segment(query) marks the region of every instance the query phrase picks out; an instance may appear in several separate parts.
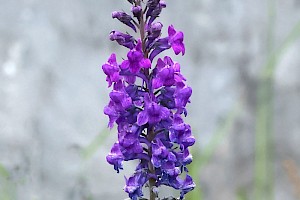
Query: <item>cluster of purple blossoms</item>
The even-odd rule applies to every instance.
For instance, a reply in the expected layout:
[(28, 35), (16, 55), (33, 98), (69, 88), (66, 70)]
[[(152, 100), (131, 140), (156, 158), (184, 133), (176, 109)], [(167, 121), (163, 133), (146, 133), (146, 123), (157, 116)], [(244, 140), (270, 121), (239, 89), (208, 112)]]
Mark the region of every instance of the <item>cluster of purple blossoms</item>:
[(167, 57), (154, 59), (163, 51), (172, 48), (176, 55), (185, 53), (185, 47), (183, 41), (184, 36), (182, 32), (176, 31), (172, 25), (168, 27), (168, 37), (161, 37), (162, 23), (155, 21), (167, 4), (162, 0), (128, 0), (132, 7), (130, 15), (124, 12), (113, 12), (112, 16), (129, 27), (135, 32), (139, 32), (139, 39), (135, 39), (132, 35), (114, 30), (110, 34), (110, 39), (129, 49), (126, 59), (118, 63), (116, 55), (112, 54), (102, 68), (107, 77), (108, 86), (113, 88), (109, 95), (110, 99), (109, 104), (104, 108), (104, 112), (109, 118), (108, 126), (112, 128), (116, 122), (118, 133), (118, 140), (113, 146), (107, 158), (108, 163), (110, 163), (119, 174), (123, 161), (137, 160), (138, 164), (134, 174), (126, 180), (126, 185), (124, 189), (132, 200), (136, 200), (143, 196), (143, 186), (150, 187), (150, 200), (154, 200), (157, 196), (157, 188), (162, 185), (169, 186), (180, 191), (180, 199), (183, 199), (185, 194), (194, 189), (195, 185), (188, 173), (187, 165), (193, 161), (188, 148), (195, 143), (195, 139), (192, 135), (190, 126), (182, 120), (187, 114), (186, 106), (190, 101), (192, 90), (185, 82), (185, 78), (180, 71), (180, 64)]

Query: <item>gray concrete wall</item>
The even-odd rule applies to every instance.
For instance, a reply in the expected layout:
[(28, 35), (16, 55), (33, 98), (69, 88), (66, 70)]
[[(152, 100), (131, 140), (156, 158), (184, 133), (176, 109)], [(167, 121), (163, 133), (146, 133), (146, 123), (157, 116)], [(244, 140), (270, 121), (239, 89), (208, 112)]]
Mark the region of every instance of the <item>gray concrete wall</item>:
[[(112, 11), (129, 8), (125, 0), (65, 0), (59, 1), (41, 0), (0, 0), (0, 163), (9, 173), (8, 181), (0, 182), (3, 195), (7, 190), (12, 199), (25, 200), (54, 200), (123, 199), (127, 196), (122, 190), (124, 183), (123, 174), (116, 174), (111, 166), (106, 163), (105, 157), (116, 138), (114, 130), (90, 158), (84, 158), (81, 154), (95, 139), (101, 133), (106, 132), (107, 118), (101, 113), (108, 100), (108, 90), (101, 67), (112, 51), (125, 57), (126, 51), (108, 40), (108, 33), (113, 29), (126, 30), (126, 28), (110, 17)], [(255, 135), (257, 119), (257, 100), (256, 96), (260, 83), (259, 77), (270, 53), (278, 48), (295, 25), (300, 19), (300, 4), (298, 0), (262, 0), (229, 0), (225, 1), (209, 0), (167, 1), (168, 7), (161, 16), (161, 20), (166, 26), (172, 23), (177, 29), (185, 32), (186, 56), (173, 58), (181, 63), (183, 72), (193, 89), (192, 103), (189, 107), (190, 112), (187, 120), (192, 124), (197, 141), (201, 149), (207, 145), (218, 127), (235, 105), (239, 105), (240, 109), (231, 129), (216, 150), (212, 159), (200, 172), (200, 176), (195, 178), (201, 185), (205, 200), (229, 200), (236, 199), (237, 190), (245, 189), (249, 199), (253, 199), (255, 147)], [(294, 40), (285, 50), (278, 59), (273, 78), (272, 93), (272, 137), (274, 144), (274, 179), (276, 200), (296, 200), (295, 192), (282, 163), (290, 158), (300, 167), (300, 71), (300, 40)], [(269, 13), (271, 2), (275, 2), (275, 17), (270, 20)], [(135, 165), (126, 163), (125, 175), (129, 173)]]

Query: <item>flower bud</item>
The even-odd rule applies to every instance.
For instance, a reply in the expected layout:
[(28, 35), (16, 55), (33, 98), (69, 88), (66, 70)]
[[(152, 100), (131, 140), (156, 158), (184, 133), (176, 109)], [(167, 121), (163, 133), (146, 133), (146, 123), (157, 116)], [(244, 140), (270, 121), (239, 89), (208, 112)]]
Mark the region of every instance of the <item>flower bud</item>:
[(147, 5), (150, 9), (153, 9), (159, 4), (160, 0), (148, 0)]
[(131, 16), (124, 12), (120, 11), (114, 11), (112, 14), (112, 18), (114, 18), (118, 19), (118, 20), (131, 28), (136, 32), (136, 28), (134, 24), (131, 21), (133, 20)]
[(138, 18), (139, 20), (140, 18), (142, 13), (142, 9), (141, 6), (133, 6), (131, 10), (132, 14), (133, 12), (134, 17)]
[(135, 45), (134, 43), (135, 41), (133, 37), (131, 35), (122, 33), (118, 31), (111, 31), (110, 35), (109, 36), (111, 41), (115, 41), (119, 44), (126, 47), (130, 49), (133, 49)]
[(162, 27), (163, 27), (162, 23), (158, 22), (154, 23), (153, 23), (150, 28), (149, 31), (149, 37), (153, 39), (154, 39), (160, 36)]
[(151, 24), (160, 14), (162, 10), (162, 9), (166, 7), (166, 5), (165, 1), (161, 0), (162, 1), (152, 1), (149, 6), (149, 8), (146, 15), (148, 17), (150, 17), (149, 24)]

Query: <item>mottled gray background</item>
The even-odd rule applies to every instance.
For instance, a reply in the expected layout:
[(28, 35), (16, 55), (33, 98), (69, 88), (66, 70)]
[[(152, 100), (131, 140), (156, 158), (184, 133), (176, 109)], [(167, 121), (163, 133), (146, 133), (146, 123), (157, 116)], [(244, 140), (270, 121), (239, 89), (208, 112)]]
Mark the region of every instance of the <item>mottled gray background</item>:
[[(123, 172), (117, 175), (111, 166), (106, 163), (105, 157), (116, 138), (114, 130), (105, 138), (107, 119), (101, 112), (108, 101), (108, 89), (101, 67), (112, 51), (125, 57), (126, 51), (108, 40), (110, 29), (129, 30), (110, 17), (113, 10), (129, 9), (126, 0), (0, 0), (0, 200), (100, 200), (104, 199), (119, 200), (126, 198), (126, 194), (122, 190), (124, 183)], [(266, 171), (260, 170), (273, 185), (273, 200), (290, 200), (297, 199), (297, 179), (299, 181), (300, 153), (300, 55), (299, 26), (293, 29), (300, 19), (300, 0), (170, 0), (160, 19), (166, 26), (172, 23), (177, 29), (185, 32), (186, 56), (173, 57), (182, 64), (182, 71), (193, 88), (193, 95), (187, 120), (192, 125), (197, 141), (197, 151), (203, 152), (220, 129), (222, 133), (217, 141), (211, 158), (201, 169), (195, 180), (202, 190), (204, 200), (218, 200), (249, 199), (264, 200), (268, 198), (255, 197), (257, 174), (255, 168), (260, 159), (267, 161)], [(134, 164), (125, 164), (127, 175), (133, 168)]]

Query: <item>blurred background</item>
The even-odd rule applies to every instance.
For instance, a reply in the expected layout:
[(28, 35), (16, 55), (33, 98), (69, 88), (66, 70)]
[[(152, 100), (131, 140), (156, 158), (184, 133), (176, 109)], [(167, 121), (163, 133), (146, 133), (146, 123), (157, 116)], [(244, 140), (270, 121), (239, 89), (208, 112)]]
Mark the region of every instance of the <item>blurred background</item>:
[[(163, 12), (160, 19), (166, 27), (171, 24), (185, 33), (186, 57), (175, 56), (172, 51), (166, 52), (181, 63), (183, 73), (193, 88), (192, 104), (188, 106), (189, 114), (186, 120), (192, 125), (197, 144), (193, 148), (194, 161), (189, 170), (197, 184), (197, 188), (187, 196), (187, 200), (287, 200), (300, 199), (300, 21), (300, 0), (172, 0), (167, 2), (167, 8)], [(130, 10), (130, 5), (124, 0), (63, 0), (59, 1), (47, 0), (0, 0), (0, 200), (121, 200), (128, 197), (122, 190), (124, 185), (124, 174), (130, 174), (134, 168), (134, 163), (125, 164), (126, 171), (117, 174), (110, 165), (106, 163), (105, 157), (117, 137), (115, 130), (109, 131), (107, 127), (108, 118), (102, 112), (103, 108), (108, 102), (108, 89), (101, 66), (113, 51), (121, 57), (126, 55), (126, 49), (108, 40), (108, 34), (113, 29), (123, 31), (129, 30), (117, 21), (111, 19), (111, 12), (115, 10)]]

